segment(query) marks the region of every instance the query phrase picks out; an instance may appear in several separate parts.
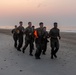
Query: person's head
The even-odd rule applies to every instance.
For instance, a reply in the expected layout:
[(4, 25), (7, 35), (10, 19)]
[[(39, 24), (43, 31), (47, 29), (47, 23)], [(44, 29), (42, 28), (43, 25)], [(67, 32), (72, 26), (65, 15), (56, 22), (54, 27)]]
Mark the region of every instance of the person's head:
[(33, 29), (35, 29), (35, 26), (32, 26)]
[(40, 22), (39, 24), (40, 28), (43, 28), (43, 22)]
[(23, 24), (23, 22), (21, 21), (19, 23), (21, 27)]
[(42, 27), (44, 28), (44, 31), (46, 31), (46, 27)]
[(31, 27), (32, 26), (32, 22), (28, 22), (28, 26)]
[(15, 25), (15, 28), (17, 28), (17, 25)]
[(57, 22), (54, 22), (54, 28), (57, 28), (58, 24)]

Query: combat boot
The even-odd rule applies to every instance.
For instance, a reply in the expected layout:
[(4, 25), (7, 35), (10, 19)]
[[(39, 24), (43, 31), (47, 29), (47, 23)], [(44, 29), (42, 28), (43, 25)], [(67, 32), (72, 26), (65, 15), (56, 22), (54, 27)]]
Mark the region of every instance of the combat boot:
[(25, 53), (24, 47), (22, 50), (23, 53)]

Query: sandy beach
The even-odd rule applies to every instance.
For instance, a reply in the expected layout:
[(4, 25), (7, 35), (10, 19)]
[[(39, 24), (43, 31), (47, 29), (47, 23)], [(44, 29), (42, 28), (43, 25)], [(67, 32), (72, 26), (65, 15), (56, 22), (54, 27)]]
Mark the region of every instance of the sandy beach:
[[(0, 75), (76, 75), (76, 33), (65, 32), (61, 32), (61, 37), (62, 37), (60, 41), (60, 48), (58, 53), (57, 54), (58, 58), (56, 59), (50, 59), (50, 51), (51, 53), (50, 43), (48, 43), (47, 51), (45, 56), (43, 55), (41, 55), (41, 59), (40, 60), (36, 60), (34, 56), (33, 57), (29, 56), (29, 46), (26, 50), (24, 55), (22, 52), (18, 52), (14, 47), (13, 44), (14, 42), (12, 37), (11, 30), (4, 29), (0, 29)], [(35, 49), (33, 52), (34, 55), (35, 51)]]

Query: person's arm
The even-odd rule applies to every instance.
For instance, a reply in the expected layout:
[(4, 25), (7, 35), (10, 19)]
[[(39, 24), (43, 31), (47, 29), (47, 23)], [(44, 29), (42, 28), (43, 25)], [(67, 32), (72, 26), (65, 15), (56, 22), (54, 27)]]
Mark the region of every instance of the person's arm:
[(55, 38), (53, 35), (52, 30), (52, 28), (49, 33), (49, 37)]
[(60, 32), (60, 31), (59, 29), (58, 35), (59, 39), (61, 39)]
[(25, 35), (29, 35), (29, 31), (28, 28), (29, 27), (25, 28), (24, 33)]
[(13, 34), (14, 30), (14, 29), (10, 32)]
[(27, 32), (27, 28), (24, 29), (24, 34), (28, 33)]
[(46, 37), (49, 38), (49, 34), (48, 31)]
[(24, 34), (24, 30), (25, 30), (23, 26), (22, 31)]
[(51, 37), (51, 29), (48, 34), (49, 37)]

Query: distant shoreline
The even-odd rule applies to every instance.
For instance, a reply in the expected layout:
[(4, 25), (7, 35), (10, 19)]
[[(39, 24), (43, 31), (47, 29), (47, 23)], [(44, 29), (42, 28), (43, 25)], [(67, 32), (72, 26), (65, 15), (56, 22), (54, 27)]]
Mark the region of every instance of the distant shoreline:
[[(74, 32), (62, 32), (60, 33), (62, 38), (72, 39), (76, 39), (76, 33)], [(0, 33), (8, 35), (12, 35), (11, 31), (13, 30), (11, 29), (0, 29)]]
[[(0, 28), (0, 33), (11, 34), (9, 35), (13, 34), (11, 32), (12, 29), (6, 29)], [(61, 31), (61, 33), (70, 33), (75, 34), (76, 32), (72, 31)]]
[(11, 30), (13, 29), (0, 29), (0, 33), (8, 35), (12, 35)]

